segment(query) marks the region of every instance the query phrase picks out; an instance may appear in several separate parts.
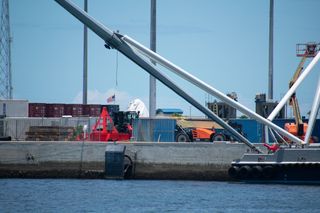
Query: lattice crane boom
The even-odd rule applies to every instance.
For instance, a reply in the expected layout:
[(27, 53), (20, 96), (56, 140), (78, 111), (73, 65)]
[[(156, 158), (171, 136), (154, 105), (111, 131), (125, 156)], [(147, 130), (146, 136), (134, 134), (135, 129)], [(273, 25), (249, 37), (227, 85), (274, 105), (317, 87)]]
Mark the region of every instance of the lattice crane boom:
[(11, 64), (11, 43), (12, 39), (10, 35), (10, 27), (9, 4), (9, 0), (1, 0), (1, 5), (0, 28), (0, 99), (12, 99), (13, 97), (12, 77)]

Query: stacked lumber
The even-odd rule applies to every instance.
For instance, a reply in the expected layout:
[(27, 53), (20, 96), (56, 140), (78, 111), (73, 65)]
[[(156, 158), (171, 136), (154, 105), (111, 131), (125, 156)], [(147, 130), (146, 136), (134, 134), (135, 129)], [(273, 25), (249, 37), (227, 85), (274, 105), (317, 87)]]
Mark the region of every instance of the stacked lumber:
[(72, 139), (73, 138), (74, 128), (72, 127), (51, 126), (30, 126), (28, 132), (26, 132), (27, 137), (26, 138), (27, 141), (67, 141)]

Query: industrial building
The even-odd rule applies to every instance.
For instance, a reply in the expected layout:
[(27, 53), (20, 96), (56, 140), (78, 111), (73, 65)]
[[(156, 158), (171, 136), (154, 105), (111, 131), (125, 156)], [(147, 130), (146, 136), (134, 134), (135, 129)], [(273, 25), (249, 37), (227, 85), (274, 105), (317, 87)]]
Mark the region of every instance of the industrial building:
[[(256, 108), (256, 113), (266, 118), (268, 117), (275, 108), (277, 106), (278, 102), (274, 101), (266, 100), (266, 94), (262, 94), (257, 94), (255, 98)], [(284, 119), (285, 117), (286, 106), (281, 109), (281, 111), (277, 114), (276, 118), (279, 119)]]
[[(221, 118), (227, 120), (231, 119), (235, 119), (237, 116), (237, 111), (235, 108), (224, 102), (220, 102), (220, 101), (215, 100), (212, 102), (206, 102), (207, 107), (213, 112)], [(229, 97), (236, 101), (237, 101), (237, 94), (234, 92), (226, 95)]]

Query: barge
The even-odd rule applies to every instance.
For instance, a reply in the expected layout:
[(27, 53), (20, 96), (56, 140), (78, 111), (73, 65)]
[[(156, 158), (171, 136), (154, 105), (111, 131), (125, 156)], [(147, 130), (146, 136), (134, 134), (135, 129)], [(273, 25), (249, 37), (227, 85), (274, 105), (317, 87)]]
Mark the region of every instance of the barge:
[(311, 147), (280, 147), (276, 152), (265, 154), (245, 153), (242, 158), (233, 161), (228, 171), (229, 176), (233, 179), (248, 182), (280, 183), (289, 183), (320, 184), (320, 146), (315, 147), (309, 146)]

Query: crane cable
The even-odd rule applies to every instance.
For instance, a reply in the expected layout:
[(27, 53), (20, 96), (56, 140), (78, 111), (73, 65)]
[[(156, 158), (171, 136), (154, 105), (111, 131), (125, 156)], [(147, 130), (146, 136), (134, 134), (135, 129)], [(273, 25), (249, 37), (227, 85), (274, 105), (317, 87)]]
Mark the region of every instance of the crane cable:
[(116, 62), (115, 77), (115, 86), (117, 90), (118, 82), (118, 51), (119, 53), (118, 49), (116, 52)]

